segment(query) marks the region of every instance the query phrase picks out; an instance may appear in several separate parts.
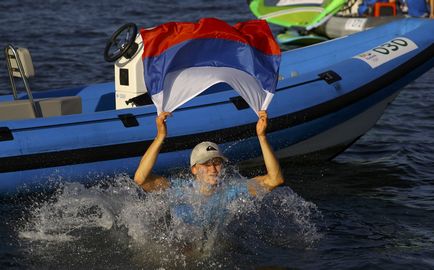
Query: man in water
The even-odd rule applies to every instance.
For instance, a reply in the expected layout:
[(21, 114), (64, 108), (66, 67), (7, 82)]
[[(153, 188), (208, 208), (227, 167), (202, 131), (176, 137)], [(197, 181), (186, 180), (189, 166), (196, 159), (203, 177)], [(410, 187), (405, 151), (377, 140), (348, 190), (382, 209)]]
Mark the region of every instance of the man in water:
[[(216, 191), (222, 171), (224, 163), (227, 160), (221, 152), (219, 148), (215, 143), (209, 142), (202, 142), (196, 146), (192, 151), (190, 159), (190, 167), (201, 194), (206, 195), (211, 195)], [(162, 112), (156, 119), (157, 135), (152, 143), (143, 156), (138, 167), (134, 177), (135, 182), (145, 190), (149, 192), (168, 188), (170, 185), (167, 179), (158, 175), (152, 174), (152, 169), (156, 161), (162, 145), (167, 135), (166, 118), (172, 114), (167, 112)], [(256, 130), (267, 172), (266, 175), (257, 176), (247, 182), (247, 190), (252, 195), (256, 195), (259, 189), (269, 191), (282, 184), (284, 181), (279, 163), (273, 151), (266, 138), (267, 119), (267, 115), (266, 111), (259, 111), (259, 118), (256, 126)]]

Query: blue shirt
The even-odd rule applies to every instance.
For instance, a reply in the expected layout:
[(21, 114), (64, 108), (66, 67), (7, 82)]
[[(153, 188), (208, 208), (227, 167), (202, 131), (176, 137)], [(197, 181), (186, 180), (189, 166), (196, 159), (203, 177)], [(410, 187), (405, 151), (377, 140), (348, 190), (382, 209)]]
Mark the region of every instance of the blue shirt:
[(220, 225), (224, 223), (228, 216), (230, 203), (238, 199), (250, 197), (247, 187), (246, 181), (241, 181), (234, 184), (228, 184), (226, 183), (215, 188), (217, 189), (210, 195), (204, 195), (200, 193), (198, 183), (189, 183), (186, 185), (173, 187), (175, 199), (174, 205), (172, 205), (171, 210), (172, 217), (186, 224), (204, 227)]

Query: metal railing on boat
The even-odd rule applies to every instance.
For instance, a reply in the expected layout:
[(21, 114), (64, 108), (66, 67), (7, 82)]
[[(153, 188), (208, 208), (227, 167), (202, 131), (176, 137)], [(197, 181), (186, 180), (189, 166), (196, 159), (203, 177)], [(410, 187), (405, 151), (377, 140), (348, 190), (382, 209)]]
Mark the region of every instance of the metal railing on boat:
[(27, 93), (28, 99), (32, 105), (34, 112), (36, 117), (41, 117), (42, 115), (41, 111), (39, 107), (35, 102), (32, 95), (28, 79), (34, 76), (34, 70), (30, 54), (27, 48), (20, 48), (16, 49), (13, 45), (9, 44), (5, 47), (4, 52), (10, 81), (12, 89), (13, 96), (15, 100), (19, 100), (15, 81), (15, 77), (23, 79), (23, 83)]

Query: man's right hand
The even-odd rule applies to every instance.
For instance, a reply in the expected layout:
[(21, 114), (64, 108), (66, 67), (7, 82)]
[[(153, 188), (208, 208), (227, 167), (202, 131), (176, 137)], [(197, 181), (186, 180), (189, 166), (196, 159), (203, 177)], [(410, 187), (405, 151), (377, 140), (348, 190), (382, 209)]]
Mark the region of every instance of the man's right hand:
[(167, 117), (172, 116), (173, 115), (169, 112), (161, 112), (156, 118), (157, 134), (157, 138), (164, 139), (166, 138), (167, 134), (167, 130), (166, 121)]

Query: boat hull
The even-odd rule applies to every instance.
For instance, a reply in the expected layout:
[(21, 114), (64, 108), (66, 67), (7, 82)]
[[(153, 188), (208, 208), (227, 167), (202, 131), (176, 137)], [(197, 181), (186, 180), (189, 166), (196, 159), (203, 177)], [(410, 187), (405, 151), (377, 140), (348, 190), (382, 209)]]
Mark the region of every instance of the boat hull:
[[(377, 120), (403, 87), (434, 66), (434, 53), (433, 38), (422, 34), (434, 29), (433, 21), (412, 19), (399, 22), (346, 37), (283, 53), (278, 88), (269, 109), (268, 140), (281, 160), (300, 160), (307, 159), (324, 160), (332, 158), (343, 151), (375, 125)], [(80, 95), (83, 100), (83, 114), (0, 122), (2, 133), (0, 144), (0, 193), (32, 190), (36, 187), (48, 187), (63, 181), (91, 182), (118, 174), (132, 176), (141, 157), (156, 135), (155, 122), (156, 111), (154, 105), (118, 110), (114, 109), (114, 83), (109, 83), (63, 90), (35, 93), (35, 98), (47, 97), (55, 95)], [(201, 141), (210, 140), (220, 144), (225, 154), (232, 162), (244, 167), (261, 164), (261, 150), (255, 134), (256, 114), (239, 100), (238, 94), (223, 83), (212, 87), (174, 112), (174, 116), (167, 122), (169, 133), (155, 167), (157, 172), (166, 174), (187, 167), (191, 148)], [(359, 59), (361, 55), (398, 38), (415, 44), (414, 49), (400, 48), (404, 52), (391, 56), (375, 67), (367, 60)], [(1, 102), (11, 97), (0, 97)]]

